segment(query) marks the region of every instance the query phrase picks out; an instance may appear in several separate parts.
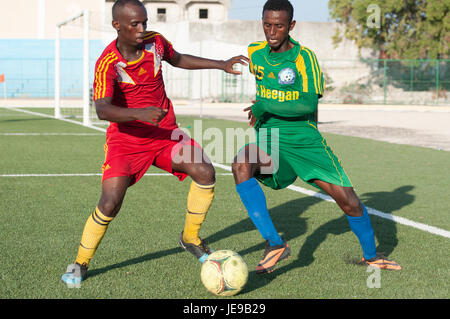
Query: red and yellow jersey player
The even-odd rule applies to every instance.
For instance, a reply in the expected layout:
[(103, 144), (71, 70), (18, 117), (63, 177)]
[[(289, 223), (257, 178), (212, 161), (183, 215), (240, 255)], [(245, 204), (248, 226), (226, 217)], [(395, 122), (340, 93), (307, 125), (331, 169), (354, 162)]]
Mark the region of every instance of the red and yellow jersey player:
[(214, 196), (215, 171), (210, 161), (198, 144), (181, 132), (177, 126), (172, 103), (166, 94), (161, 67), (164, 60), (173, 66), (185, 69), (218, 69), (233, 74), (241, 74), (232, 68), (236, 62), (247, 66), (248, 60), (245, 56), (237, 56), (225, 61), (208, 59), (180, 53), (174, 50), (172, 44), (157, 32), (147, 32), (147, 11), (140, 0), (117, 0), (112, 7), (113, 17), (112, 25), (117, 32), (117, 38), (103, 51), (95, 66), (94, 97), (98, 118), (111, 122), (106, 134), (105, 159), (103, 166), (102, 193), (97, 206), (86, 222), (76, 258), (74, 263), (69, 265), (66, 272), (62, 277), (62, 281), (69, 285), (80, 284), (87, 274), (88, 265), (105, 233), (109, 224), (119, 212), (127, 189), (138, 181), (152, 164), (178, 177), (181, 181), (190, 175), (192, 181), (187, 199), (187, 210), (185, 224), (179, 240), (180, 245), (202, 263), (211, 250), (199, 236), (199, 230), (205, 219)]

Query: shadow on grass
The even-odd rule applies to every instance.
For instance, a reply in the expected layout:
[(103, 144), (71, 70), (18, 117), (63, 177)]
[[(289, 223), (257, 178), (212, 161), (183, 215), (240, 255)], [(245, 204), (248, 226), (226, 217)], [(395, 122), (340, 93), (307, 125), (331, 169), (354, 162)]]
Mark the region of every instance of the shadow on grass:
[[(314, 262), (314, 253), (330, 234), (337, 235), (351, 231), (344, 213), (341, 217), (331, 220), (317, 228), (303, 243), (297, 257), (292, 256), (289, 260), (283, 262), (284, 266), (276, 268), (273, 273), (264, 275), (256, 275), (255, 271), (251, 271), (251, 267), (256, 265), (249, 265), (250, 270), (248, 283), (241, 294), (250, 292), (266, 285), (277, 276), (298, 268), (305, 267)], [(323, 200), (313, 197), (305, 197), (287, 202), (271, 209), (270, 213), (276, 228), (283, 233), (286, 242), (304, 235), (307, 231), (307, 219), (301, 215), (312, 206)], [(391, 213), (411, 204), (414, 200), (414, 196), (408, 193), (415, 188), (409, 185), (398, 188), (391, 192), (373, 192), (360, 195), (361, 200), (367, 207), (378, 208), (386, 213)], [(377, 252), (382, 252), (385, 256), (389, 256), (398, 244), (396, 224), (390, 220), (383, 219), (377, 216), (371, 216), (375, 236), (379, 244), (377, 248)], [(89, 278), (108, 271), (182, 252), (184, 252), (180, 247), (151, 253), (98, 269), (89, 270)], [(205, 239), (210, 244), (228, 237), (254, 230), (254, 226), (249, 217), (217, 232)], [(264, 241), (259, 244), (245, 248), (237, 252), (242, 256), (258, 251), (264, 252)], [(355, 236), (355, 245), (357, 241)]]
[[(291, 258), (285, 262), (284, 266), (276, 268), (274, 272), (263, 276), (257, 275), (254, 271), (249, 274), (249, 282), (242, 293), (248, 292), (257, 289), (266, 285), (277, 276), (288, 272), (296, 268), (306, 267), (314, 261), (314, 253), (317, 249), (326, 239), (328, 235), (339, 235), (351, 231), (346, 216), (342, 216), (332, 220), (318, 227), (312, 234), (308, 236), (303, 244), (297, 257)], [(415, 188), (409, 185), (400, 187), (391, 192), (373, 192), (360, 195), (361, 200), (367, 207), (382, 207), (385, 213), (391, 213), (411, 204), (415, 199), (414, 195), (408, 193)], [(391, 254), (398, 243), (396, 223), (377, 216), (370, 215), (376, 241), (378, 241), (377, 252), (381, 253), (387, 257)], [(298, 222), (290, 226), (291, 235), (296, 236), (292, 229), (297, 229)], [(352, 263), (359, 262), (360, 260), (351, 260), (348, 256), (344, 256), (347, 262)], [(306, 227), (301, 220), (305, 218), (300, 218), (300, 228)], [(283, 204), (275, 209), (281, 209), (287, 204)], [(286, 240), (290, 237), (286, 231)], [(357, 240), (355, 235), (355, 244), (357, 244)], [(298, 199), (291, 202), (297, 203)], [(283, 218), (282, 215), (276, 218)], [(304, 198), (311, 200), (314, 198)], [(274, 224), (276, 219), (274, 218)]]
[(43, 121), (51, 121), (54, 119), (49, 118), (28, 117), (25, 117), (23, 118), (6, 119), (2, 119), (1, 118), (0, 123), (5, 123), (5, 124), (17, 122), (24, 122)]
[[(378, 209), (386, 213), (390, 214), (403, 208), (414, 202), (415, 196), (409, 193), (415, 188), (411, 185), (407, 185), (405, 186), (399, 187), (391, 192), (375, 192), (365, 193), (360, 196), (361, 200), (366, 206)], [(398, 244), (396, 223), (377, 216), (371, 216), (371, 218), (375, 236), (378, 242), (377, 251), (382, 253), (386, 256), (390, 255)]]
[(137, 264), (151, 260), (158, 259), (167, 256), (179, 253), (184, 251), (179, 247), (170, 249), (151, 253), (142, 256), (126, 260), (122, 262), (114, 264), (101, 268), (89, 270), (87, 279), (103, 273), (107, 272), (111, 270), (129, 266), (132, 265)]

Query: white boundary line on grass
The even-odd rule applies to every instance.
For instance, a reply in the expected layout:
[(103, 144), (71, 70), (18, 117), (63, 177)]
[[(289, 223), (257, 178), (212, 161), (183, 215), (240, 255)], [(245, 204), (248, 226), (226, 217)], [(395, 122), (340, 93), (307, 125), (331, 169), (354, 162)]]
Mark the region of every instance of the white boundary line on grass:
[[(367, 208), (368, 213), (377, 216), (381, 218), (387, 219), (400, 224), (408, 226), (430, 233), (444, 237), (450, 238), (450, 231), (444, 230), (436, 227), (421, 223), (415, 222), (405, 218), (382, 212), (372, 208), (368, 207)], [(324, 194), (299, 187), (297, 186), (291, 185), (286, 188), (310, 196), (318, 198), (330, 202), (336, 202), (329, 196)], [(19, 112), (27, 113), (27, 114), (54, 119), (56, 119), (52, 116), (43, 114), (19, 109), (8, 107), (6, 108)], [(218, 167), (224, 170), (231, 172), (231, 168), (232, 167), (217, 163), (211, 163), (216, 167)], [(74, 121), (66, 119), (59, 119), (73, 124), (84, 125), (80, 122)], [(107, 130), (93, 126), (88, 126), (88, 127), (99, 131), (105, 132)]]
[[(55, 119), (55, 117), (51, 115), (44, 114), (30, 111), (26, 110), (19, 109), (12, 107), (4, 107), (7, 109), (32, 115), (42, 117), (53, 119)], [(84, 126), (83, 124), (84, 123), (68, 119), (61, 118), (57, 120), (59, 120), (67, 122), (74, 124), (80, 125)], [(102, 132), (106, 132), (106, 130), (101, 128), (96, 127), (92, 125), (88, 125), (90, 126), (85, 126), (95, 130), (101, 131)]]
[[(3, 178), (12, 177), (83, 177), (102, 176), (102, 174), (100, 173), (66, 173), (58, 174), (54, 173), (56, 174), (0, 174), (0, 177), (5, 177)], [(143, 176), (174, 176), (173, 174), (167, 173), (147, 173)], [(231, 176), (234, 174), (230, 173), (216, 173), (217, 176)]]
[[(424, 231), (444, 237), (450, 238), (450, 231), (445, 230), (432, 226), (412, 221), (408, 219), (383, 212), (370, 207), (366, 207), (369, 214), (393, 221), (397, 223), (415, 228)], [(303, 188), (298, 186), (291, 185), (286, 188), (310, 196), (318, 198), (326, 201), (335, 203), (334, 199), (327, 195), (314, 191)], [(222, 169), (229, 171), (231, 171), (231, 167), (217, 163), (213, 163), (213, 165)]]
[(105, 134), (101, 133), (34, 133), (30, 132), (28, 133), (22, 132), (24, 133), (0, 133), (0, 136), (102, 136)]
[[(450, 238), (450, 232), (436, 227), (425, 224), (412, 221), (408, 219), (383, 212), (370, 207), (366, 207), (369, 214), (393, 221), (400, 224), (412, 227), (417, 229), (448, 238)], [(335, 202), (330, 196), (320, 193), (309, 190), (296, 186), (291, 185), (287, 188), (299, 192), (325, 200), (331, 202)]]

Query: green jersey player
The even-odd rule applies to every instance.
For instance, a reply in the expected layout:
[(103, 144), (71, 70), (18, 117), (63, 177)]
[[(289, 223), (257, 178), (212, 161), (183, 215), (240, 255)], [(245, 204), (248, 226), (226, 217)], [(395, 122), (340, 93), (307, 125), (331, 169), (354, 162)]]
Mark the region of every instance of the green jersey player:
[(351, 228), (360, 242), (363, 253), (362, 263), (380, 268), (400, 270), (401, 266), (376, 252), (375, 240), (370, 218), (365, 207), (358, 198), (347, 175), (340, 162), (318, 130), (314, 114), (317, 110), (318, 99), (322, 97), (324, 90), (323, 76), (315, 53), (290, 37), (289, 33), (295, 26), (293, 19), (293, 7), (288, 0), (267, 0), (263, 10), (263, 25), (266, 41), (256, 42), (249, 45), (250, 70), (256, 81), (256, 100), (252, 106), (247, 108), (250, 125), (256, 129), (257, 143), (246, 145), (235, 157), (232, 168), (236, 184), (236, 189), (251, 219), (266, 242), (266, 248), (262, 259), (256, 268), (257, 273), (272, 272), (277, 262), (290, 256), (290, 248), (287, 242), (279, 236), (272, 222), (267, 208), (265, 196), (258, 182), (274, 189), (281, 189), (290, 185), (299, 177), (304, 181), (327, 192), (336, 202), (347, 216)]

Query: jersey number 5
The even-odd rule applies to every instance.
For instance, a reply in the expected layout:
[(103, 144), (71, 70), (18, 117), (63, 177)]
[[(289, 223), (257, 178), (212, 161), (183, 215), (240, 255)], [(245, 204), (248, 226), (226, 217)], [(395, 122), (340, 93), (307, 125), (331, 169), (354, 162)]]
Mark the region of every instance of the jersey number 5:
[(257, 80), (262, 80), (264, 76), (264, 67), (260, 66), (254, 65), (253, 70), (254, 68), (253, 72)]

